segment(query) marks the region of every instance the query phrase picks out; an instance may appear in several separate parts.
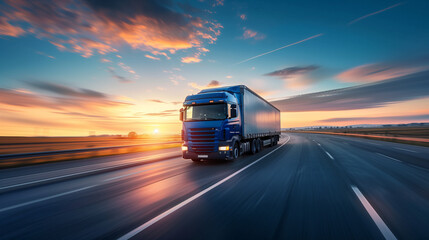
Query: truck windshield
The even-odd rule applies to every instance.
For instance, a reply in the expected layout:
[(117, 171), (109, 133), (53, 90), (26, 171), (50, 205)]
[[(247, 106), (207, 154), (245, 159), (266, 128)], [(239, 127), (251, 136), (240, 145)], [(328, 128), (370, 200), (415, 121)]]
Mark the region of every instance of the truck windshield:
[(224, 104), (216, 104), (202, 105), (188, 106), (185, 108), (184, 121), (194, 121), (215, 120), (222, 120), (227, 118), (227, 105), (223, 103)]

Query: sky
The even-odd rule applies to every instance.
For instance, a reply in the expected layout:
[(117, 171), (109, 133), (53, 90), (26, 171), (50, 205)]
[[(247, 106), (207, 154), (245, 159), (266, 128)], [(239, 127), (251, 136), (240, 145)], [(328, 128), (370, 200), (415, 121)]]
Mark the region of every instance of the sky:
[(393, 1), (325, 1), (311, 0), (289, 1), (255, 1), (209, 0), (185, 1), (163, 0), (54, 0), (50, 1), (9, 0), (0, 2), (0, 136), (81, 136), (107, 134), (126, 134), (131, 131), (139, 133), (180, 133), (179, 111), (186, 96), (210, 87), (244, 84), (271, 102), (281, 110), (281, 128), (312, 126), (342, 126), (358, 124), (391, 124), (429, 121), (429, 4), (427, 0)]

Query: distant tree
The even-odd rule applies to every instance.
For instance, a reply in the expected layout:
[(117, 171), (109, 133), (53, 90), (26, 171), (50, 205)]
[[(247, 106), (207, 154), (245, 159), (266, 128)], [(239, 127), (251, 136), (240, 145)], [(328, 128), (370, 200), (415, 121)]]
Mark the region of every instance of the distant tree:
[(128, 134), (128, 138), (137, 138), (138, 136), (136, 132), (129, 132)]

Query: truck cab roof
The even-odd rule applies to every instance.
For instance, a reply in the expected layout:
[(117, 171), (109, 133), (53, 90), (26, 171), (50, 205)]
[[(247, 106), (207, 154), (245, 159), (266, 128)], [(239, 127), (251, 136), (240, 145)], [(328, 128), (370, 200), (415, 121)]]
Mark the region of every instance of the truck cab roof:
[(183, 105), (192, 105), (205, 104), (224, 103), (228, 102), (237, 103), (237, 99), (231, 93), (223, 91), (214, 91), (216, 92), (211, 92), (203, 93), (201, 92), (197, 94), (187, 96)]

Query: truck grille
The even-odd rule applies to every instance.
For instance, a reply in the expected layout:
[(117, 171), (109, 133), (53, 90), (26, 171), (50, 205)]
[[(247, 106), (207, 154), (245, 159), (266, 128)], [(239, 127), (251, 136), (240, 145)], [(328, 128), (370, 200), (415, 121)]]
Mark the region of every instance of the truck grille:
[(215, 128), (190, 128), (189, 131), (188, 139), (193, 142), (214, 142), (215, 140), (215, 132), (216, 134)]
[(214, 152), (215, 148), (215, 139), (216, 129), (214, 128), (189, 128), (188, 136), (188, 140), (192, 143), (192, 149), (194, 152), (201, 153)]
[(212, 145), (193, 145), (192, 150), (194, 152), (199, 153), (203, 153), (214, 152), (214, 146)]

